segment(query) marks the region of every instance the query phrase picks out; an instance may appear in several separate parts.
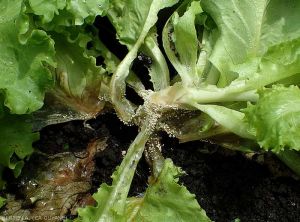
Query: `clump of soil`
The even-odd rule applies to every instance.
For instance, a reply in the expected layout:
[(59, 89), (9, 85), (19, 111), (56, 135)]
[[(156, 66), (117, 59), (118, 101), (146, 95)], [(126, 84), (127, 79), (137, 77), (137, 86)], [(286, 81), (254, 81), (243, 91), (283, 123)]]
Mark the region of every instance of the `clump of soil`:
[[(275, 222), (295, 222), (300, 221), (300, 182), (291, 177), (279, 176), (272, 173), (266, 165), (250, 159), (237, 152), (226, 151), (219, 146), (201, 142), (193, 142), (181, 144), (175, 139), (171, 139), (162, 133), (163, 152), (164, 156), (172, 159), (176, 165), (182, 167), (187, 174), (181, 178), (181, 182), (187, 187), (190, 192), (194, 193), (201, 207), (205, 209), (209, 217), (216, 222), (230, 222), (238, 218), (242, 221), (253, 221), (258, 222), (262, 221)], [(66, 151), (77, 152), (85, 149), (90, 141), (103, 135), (110, 135), (107, 141), (107, 148), (96, 157), (96, 167), (92, 181), (91, 193), (95, 192), (102, 182), (111, 183), (111, 175), (117, 166), (121, 163), (124, 153), (137, 134), (137, 127), (123, 125), (114, 114), (106, 114), (88, 122), (76, 121), (46, 127), (41, 132), (41, 139), (35, 145), (40, 151), (50, 154)], [(131, 197), (145, 191), (149, 174), (149, 168), (144, 158), (139, 163), (130, 192)], [(288, 169), (283, 166), (279, 166), (288, 172)], [(275, 158), (276, 163), (281, 164)]]

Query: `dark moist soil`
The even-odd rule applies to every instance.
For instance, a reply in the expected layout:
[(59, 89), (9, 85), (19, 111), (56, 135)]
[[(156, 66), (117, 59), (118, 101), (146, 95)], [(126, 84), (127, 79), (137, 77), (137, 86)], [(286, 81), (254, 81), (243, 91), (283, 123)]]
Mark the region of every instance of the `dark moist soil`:
[[(300, 182), (291, 177), (274, 175), (267, 166), (245, 157), (241, 154), (227, 151), (214, 145), (200, 142), (192, 142), (179, 145), (176, 139), (170, 139), (166, 135), (162, 135), (164, 147), (163, 152), (164, 156), (172, 159), (176, 165), (182, 167), (188, 175), (181, 177), (181, 182), (187, 187), (189, 191), (195, 194), (200, 205), (204, 208), (211, 219), (217, 222), (233, 221), (238, 218), (244, 222), (296, 222), (300, 221)], [(126, 150), (137, 134), (137, 128), (123, 125), (114, 114), (106, 114), (87, 122), (77, 121), (46, 127), (41, 132), (41, 139), (34, 146), (42, 151), (49, 153), (56, 153), (64, 150), (77, 151), (85, 148), (88, 142), (94, 138), (108, 133), (111, 135), (108, 142), (109, 146), (96, 160), (97, 164), (97, 169), (94, 176), (94, 188), (91, 192), (95, 191), (102, 182), (111, 183), (110, 177), (116, 166), (120, 164), (122, 159), (122, 151)], [(144, 158), (140, 162), (129, 195), (137, 195), (145, 190), (149, 173), (149, 168)], [(284, 166), (280, 165), (283, 171), (288, 170)]]

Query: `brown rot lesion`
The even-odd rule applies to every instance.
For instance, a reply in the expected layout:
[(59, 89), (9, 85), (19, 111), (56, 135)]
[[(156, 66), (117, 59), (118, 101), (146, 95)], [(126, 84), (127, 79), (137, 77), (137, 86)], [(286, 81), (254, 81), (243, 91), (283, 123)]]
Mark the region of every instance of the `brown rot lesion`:
[(20, 179), (18, 179), (18, 190), (19, 196), (11, 195), (7, 195), (7, 204), (0, 212), (0, 216), (4, 218), (15, 218), (19, 217), (24, 219), (24, 221), (59, 221), (67, 215), (71, 216), (76, 214), (78, 208), (89, 204), (93, 204), (93, 200), (90, 193), (92, 186), (92, 177), (95, 170), (95, 156), (107, 148), (107, 137), (95, 139), (89, 143), (86, 150), (75, 153), (69, 152), (59, 153), (51, 156), (40, 154), (36, 154), (32, 156), (32, 160), (24, 170)]

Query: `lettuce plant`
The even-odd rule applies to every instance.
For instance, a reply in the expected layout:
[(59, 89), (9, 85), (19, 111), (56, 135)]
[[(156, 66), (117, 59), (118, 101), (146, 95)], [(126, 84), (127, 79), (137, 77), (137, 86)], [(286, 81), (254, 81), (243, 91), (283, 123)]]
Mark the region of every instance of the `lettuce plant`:
[[(300, 30), (298, 26), (300, 5), (298, 1), (262, 0), (186, 0), (182, 1), (176, 0), (87, 0), (83, 1), (67, 0), (51, 1), (35, 0), (5, 0), (0, 3), (3, 8), (0, 17), (0, 79), (1, 99), (0, 108), (1, 136), (0, 177), (5, 167), (12, 169), (17, 177), (20, 173), (25, 161), (33, 151), (31, 143), (39, 138), (31, 129), (40, 129), (46, 125), (76, 119), (89, 119), (99, 115), (105, 107), (113, 108), (122, 122), (139, 126), (139, 133), (129, 148), (124, 159), (113, 175), (112, 185), (103, 184), (94, 196), (98, 204), (78, 210), (78, 221), (210, 221), (193, 196), (184, 186), (178, 183), (178, 178), (183, 172), (169, 160), (162, 158), (156, 136), (157, 131), (164, 131), (184, 142), (205, 139), (231, 149), (257, 153), (272, 152), (298, 175), (300, 175), (299, 114), (300, 91), (298, 87), (300, 80)], [(146, 192), (140, 197), (127, 197), (136, 167), (144, 151), (151, 159), (152, 172)], [(119, 43), (127, 46), (128, 52), (123, 59), (119, 59), (97, 36), (105, 35), (105, 30), (97, 29), (93, 26), (96, 16), (107, 17), (115, 29)], [(151, 60), (148, 68), (152, 89), (146, 89), (139, 73), (134, 73), (131, 67), (140, 52)], [(157, 32), (156, 23), (161, 24), (159, 13), (170, 7), (173, 12), (164, 25), (162, 33)], [(137, 105), (126, 96), (126, 86), (131, 87), (143, 100), (143, 105)], [(175, 77), (170, 75), (168, 62), (175, 68)], [(103, 64), (95, 63), (98, 55), (104, 59)], [(0, 187), (6, 184), (0, 179)]]

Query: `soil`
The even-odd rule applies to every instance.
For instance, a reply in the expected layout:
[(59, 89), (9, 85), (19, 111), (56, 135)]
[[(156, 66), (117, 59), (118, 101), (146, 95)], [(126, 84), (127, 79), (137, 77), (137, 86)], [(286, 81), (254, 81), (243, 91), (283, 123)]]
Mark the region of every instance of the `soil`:
[[(200, 205), (204, 208), (211, 219), (217, 222), (229, 222), (238, 219), (244, 222), (252, 221), (259, 222), (295, 222), (300, 221), (300, 181), (281, 173), (274, 175), (274, 170), (270, 170), (270, 167), (255, 160), (250, 159), (239, 153), (224, 150), (218, 146), (202, 142), (194, 142), (179, 144), (177, 140), (162, 134), (164, 156), (172, 159), (176, 165), (183, 168), (187, 174), (181, 178), (181, 182), (187, 187), (189, 191), (195, 194)], [(66, 149), (74, 152), (85, 148), (90, 140), (103, 134), (103, 128), (107, 130), (111, 136), (108, 142), (108, 149), (104, 150), (96, 160), (97, 166), (94, 178), (92, 194), (102, 182), (111, 183), (110, 177), (116, 166), (120, 164), (123, 156), (122, 151), (126, 150), (131, 142), (137, 134), (137, 127), (123, 125), (114, 114), (106, 114), (87, 122), (77, 121), (46, 127), (41, 132), (41, 139), (34, 146), (42, 151), (49, 153), (56, 153)], [(149, 168), (144, 158), (139, 163), (129, 195), (137, 195), (145, 190), (149, 173)], [(288, 170), (277, 160), (272, 157), (272, 161), (279, 165), (282, 171), (289, 175)]]

